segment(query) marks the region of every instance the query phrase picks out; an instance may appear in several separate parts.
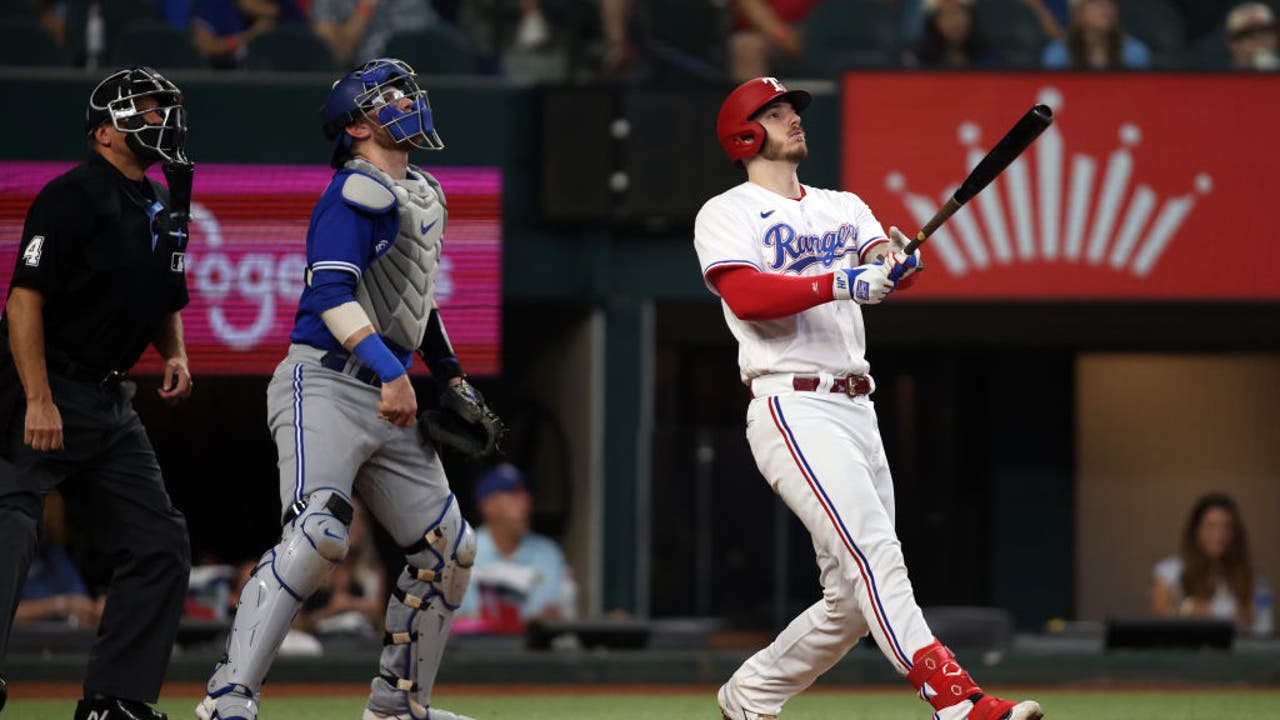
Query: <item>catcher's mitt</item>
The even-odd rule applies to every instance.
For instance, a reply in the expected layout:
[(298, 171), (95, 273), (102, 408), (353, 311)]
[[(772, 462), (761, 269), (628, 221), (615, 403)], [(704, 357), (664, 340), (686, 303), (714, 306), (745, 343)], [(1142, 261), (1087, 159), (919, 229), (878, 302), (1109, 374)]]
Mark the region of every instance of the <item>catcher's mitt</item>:
[(438, 447), (448, 447), (470, 457), (477, 457), (497, 451), (507, 429), (501, 420), (486, 404), (480, 393), (464, 379), (460, 382), (445, 389), (441, 395), (441, 410), (425, 410), (419, 418), (419, 427), (425, 438)]

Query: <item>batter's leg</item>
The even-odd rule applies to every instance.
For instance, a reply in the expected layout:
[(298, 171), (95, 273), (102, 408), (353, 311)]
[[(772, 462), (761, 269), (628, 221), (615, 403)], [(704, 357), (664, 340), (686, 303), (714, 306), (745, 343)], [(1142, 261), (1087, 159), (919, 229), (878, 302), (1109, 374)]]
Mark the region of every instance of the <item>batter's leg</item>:
[(824, 586), (823, 598), (796, 617), (768, 646), (750, 657), (718, 693), (724, 715), (734, 720), (742, 720), (747, 710), (763, 716), (776, 715), (786, 700), (806, 689), (854, 646), (870, 629), (855, 603), (833, 588), (839, 588), (839, 580), (828, 576), (839, 572), (838, 563), (822, 548), (815, 544)]
[[(904, 676), (911, 667), (911, 652), (932, 642), (932, 635), (916, 605), (892, 521), (873, 482), (872, 466), (853, 429), (863, 422), (874, 431), (873, 417), (857, 411), (853, 402), (844, 398), (821, 398), (807, 393), (756, 399), (750, 406), (748, 437), (760, 471), (809, 531), (818, 554), (824, 588), (824, 600), (811, 608), (813, 629), (802, 642), (791, 642), (789, 637), (766, 648), (759, 662), (749, 662), (734, 676), (746, 708), (763, 715), (776, 715), (784, 701), (807, 687), (815, 677), (844, 655), (866, 628), (870, 630), (882, 650)], [(849, 617), (864, 619), (851, 629)]]

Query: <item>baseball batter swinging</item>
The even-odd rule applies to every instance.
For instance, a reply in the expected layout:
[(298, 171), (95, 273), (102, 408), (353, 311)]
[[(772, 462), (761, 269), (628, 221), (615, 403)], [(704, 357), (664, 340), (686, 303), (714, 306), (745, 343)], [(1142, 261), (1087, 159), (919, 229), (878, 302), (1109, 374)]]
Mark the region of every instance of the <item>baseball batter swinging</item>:
[(411, 67), (398, 60), (378, 58), (336, 81), (322, 110), (325, 132), (336, 145), (331, 165), (338, 170), (314, 209), (307, 237), (308, 269), (288, 352), (268, 386), (268, 421), (278, 447), (283, 528), (281, 542), (264, 554), (242, 592), (224, 660), (215, 669), (196, 713), (201, 720), (256, 720), (261, 684), (302, 602), (317, 589), (347, 552), (353, 487), (404, 552), (408, 566), (398, 579), (386, 612), (384, 647), (363, 720), (460, 720), (460, 716), (430, 706), (431, 692), (457, 606), (463, 601), (475, 553), (475, 537), (452, 494), (434, 444), (420, 436), (416, 396), (407, 374), (415, 348), (445, 390), (441, 401), (447, 416), (474, 421), (493, 446), (502, 426), (463, 376), (432, 298), (447, 219), (445, 195), (434, 177), (407, 161), (411, 148), (442, 149), (426, 96)]
[(747, 412), (747, 436), (760, 472), (812, 534), (824, 596), (790, 623), (771, 644), (746, 661), (717, 693), (725, 720), (768, 720), (776, 717), (787, 700), (806, 689), (869, 631), (892, 664), (935, 709), (934, 720), (1039, 720), (1043, 715), (1036, 701), (1011, 702), (985, 694), (932, 634), (915, 601), (894, 524), (893, 486), (870, 395), (874, 388), (866, 358), (861, 306), (876, 304), (913, 282), (922, 265), (919, 253), (904, 254), (908, 240), (894, 227), (887, 237), (866, 203), (851, 193), (808, 187), (799, 182), (796, 169), (808, 152), (800, 115), (812, 98), (806, 91), (788, 90), (773, 77), (748, 80), (729, 95), (718, 113), (717, 134), (726, 154), (746, 170), (748, 180), (705, 202), (695, 221), (695, 245), (707, 286), (722, 299), (726, 322), (739, 343), (741, 376), (754, 395)]

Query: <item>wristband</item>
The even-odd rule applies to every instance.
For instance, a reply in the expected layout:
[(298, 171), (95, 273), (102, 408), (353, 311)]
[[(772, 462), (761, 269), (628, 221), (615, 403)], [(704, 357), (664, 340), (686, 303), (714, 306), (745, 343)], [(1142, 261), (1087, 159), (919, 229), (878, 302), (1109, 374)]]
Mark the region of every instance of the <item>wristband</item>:
[(406, 369), (399, 359), (393, 354), (383, 341), (380, 336), (374, 333), (361, 340), (353, 349), (354, 354), (365, 365), (373, 370), (384, 384), (396, 379), (406, 373)]
[[(863, 271), (859, 268), (853, 269), (840, 269), (833, 272), (832, 289), (833, 299), (838, 301), (854, 299), (855, 292), (861, 291), (865, 294), (866, 281), (856, 281), (857, 276)], [(860, 282), (862, 287), (855, 289), (856, 284)]]

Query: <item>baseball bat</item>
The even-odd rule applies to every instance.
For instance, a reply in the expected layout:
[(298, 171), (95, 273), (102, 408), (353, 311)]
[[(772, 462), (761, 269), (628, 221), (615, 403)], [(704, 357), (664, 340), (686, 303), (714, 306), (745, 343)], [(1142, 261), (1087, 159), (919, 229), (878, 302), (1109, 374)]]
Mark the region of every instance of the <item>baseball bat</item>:
[(1039, 103), (1025, 113), (1020, 119), (981, 160), (968, 175), (953, 195), (920, 230), (904, 249), (909, 256), (948, 219), (968, 201), (983, 189), (1017, 158), (1053, 122), (1052, 108)]

